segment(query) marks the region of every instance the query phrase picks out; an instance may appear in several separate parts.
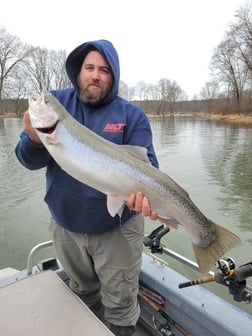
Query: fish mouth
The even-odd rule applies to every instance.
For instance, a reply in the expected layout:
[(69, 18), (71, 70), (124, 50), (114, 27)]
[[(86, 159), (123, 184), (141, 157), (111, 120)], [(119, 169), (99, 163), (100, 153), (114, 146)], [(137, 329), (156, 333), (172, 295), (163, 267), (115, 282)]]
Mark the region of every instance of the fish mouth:
[(49, 127), (37, 128), (35, 129), (38, 131), (45, 134), (52, 134), (55, 130), (57, 126), (57, 125), (59, 122), (59, 120), (57, 120), (53, 125)]

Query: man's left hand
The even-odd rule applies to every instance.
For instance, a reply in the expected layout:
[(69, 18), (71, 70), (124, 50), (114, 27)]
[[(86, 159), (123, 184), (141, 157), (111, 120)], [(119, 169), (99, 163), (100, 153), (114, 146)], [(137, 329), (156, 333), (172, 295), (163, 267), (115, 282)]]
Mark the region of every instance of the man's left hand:
[(150, 205), (148, 198), (144, 196), (142, 192), (137, 192), (136, 194), (132, 194), (129, 196), (127, 201), (126, 204), (130, 210), (140, 213), (142, 213), (144, 216), (149, 217), (153, 220), (157, 220), (158, 219), (158, 215), (157, 212), (151, 210)]

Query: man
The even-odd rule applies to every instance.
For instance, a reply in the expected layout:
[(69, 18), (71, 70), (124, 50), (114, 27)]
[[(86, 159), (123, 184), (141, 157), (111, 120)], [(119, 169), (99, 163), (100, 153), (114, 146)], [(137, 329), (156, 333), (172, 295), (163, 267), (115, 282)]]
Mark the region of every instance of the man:
[[(16, 148), (16, 155), (20, 162), (29, 169), (39, 169), (46, 166), (46, 194), (45, 199), (52, 216), (50, 228), (57, 256), (69, 277), (69, 285), (100, 318), (104, 309), (104, 321), (114, 334), (118, 336), (129, 336), (133, 334), (140, 311), (137, 299), (138, 289), (138, 277), (140, 272), (143, 237), (144, 216), (150, 216), (153, 220), (157, 219), (157, 213), (151, 212), (148, 200), (140, 193), (130, 195), (121, 216), (111, 217), (107, 211), (105, 195), (81, 183), (70, 176), (61, 169), (43, 146), (30, 123), (29, 112), (24, 113), (24, 131)], [(72, 51), (66, 61), (66, 71), (74, 87), (62, 90), (56, 90), (51, 92), (69, 112), (73, 117), (93, 131), (108, 140), (117, 144), (137, 145), (147, 148), (149, 160), (154, 166), (159, 167), (153, 147), (151, 129), (147, 118), (141, 109), (118, 96), (120, 72), (118, 55), (112, 44), (106, 39), (84, 43)]]

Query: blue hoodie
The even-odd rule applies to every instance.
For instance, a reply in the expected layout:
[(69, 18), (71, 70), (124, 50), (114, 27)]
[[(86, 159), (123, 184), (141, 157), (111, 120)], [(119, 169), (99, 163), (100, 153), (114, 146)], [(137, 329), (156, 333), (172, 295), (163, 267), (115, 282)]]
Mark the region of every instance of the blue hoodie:
[[(152, 143), (152, 134), (149, 122), (143, 111), (138, 107), (118, 96), (120, 73), (119, 60), (116, 50), (110, 42), (105, 40), (100, 40), (84, 43), (72, 51), (66, 59), (66, 70), (73, 87), (61, 90), (50, 91), (61, 103), (73, 117), (93, 131), (108, 140), (117, 144), (137, 145), (147, 148), (150, 161), (154, 166), (159, 167)], [(18, 159), (25, 167), (32, 170), (46, 167), (46, 191), (45, 200), (53, 217), (58, 224), (69, 231), (82, 233), (97, 234), (109, 231), (120, 225), (124, 224), (134, 213), (125, 208), (120, 219), (118, 215), (111, 217), (107, 210), (106, 195), (77, 181), (61, 169), (44, 147), (38, 146), (31, 142), (26, 132), (22, 132), (15, 151)], [(76, 80), (85, 57), (91, 50), (97, 50), (106, 60), (113, 74), (113, 86), (108, 96), (97, 106), (90, 106), (80, 100), (79, 91)]]

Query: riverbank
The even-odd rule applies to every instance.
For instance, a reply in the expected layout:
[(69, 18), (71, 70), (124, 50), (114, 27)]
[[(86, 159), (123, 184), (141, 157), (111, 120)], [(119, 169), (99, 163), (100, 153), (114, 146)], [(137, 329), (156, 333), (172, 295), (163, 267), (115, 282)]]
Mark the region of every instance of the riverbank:
[[(195, 116), (203, 119), (220, 121), (227, 122), (227, 123), (242, 124), (252, 125), (252, 115), (236, 114), (231, 114), (213, 113), (209, 114), (201, 112), (196, 112), (190, 115)], [(187, 114), (188, 116), (188, 113), (182, 112), (179, 113), (177, 112), (173, 114), (176, 115), (183, 115)]]
[(229, 115), (221, 114), (212, 114), (198, 113), (197, 116), (210, 120), (214, 120), (227, 122), (232, 123), (251, 124), (252, 124), (252, 115), (234, 114), (227, 114)]
[[(217, 114), (195, 113), (194, 115), (199, 117), (202, 118), (210, 120), (222, 121), (232, 123), (251, 124), (252, 126), (252, 115), (236, 114)], [(0, 119), (3, 118), (20, 118), (14, 113), (8, 113), (4, 114), (0, 114)], [(180, 113), (176, 113), (176, 114), (180, 114)], [(185, 114), (183, 113), (181, 113), (181, 114)]]
[(6, 113), (4, 114), (0, 114), (0, 119), (5, 118), (18, 118), (17, 114), (15, 113)]

